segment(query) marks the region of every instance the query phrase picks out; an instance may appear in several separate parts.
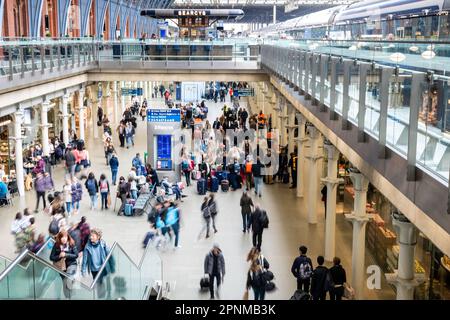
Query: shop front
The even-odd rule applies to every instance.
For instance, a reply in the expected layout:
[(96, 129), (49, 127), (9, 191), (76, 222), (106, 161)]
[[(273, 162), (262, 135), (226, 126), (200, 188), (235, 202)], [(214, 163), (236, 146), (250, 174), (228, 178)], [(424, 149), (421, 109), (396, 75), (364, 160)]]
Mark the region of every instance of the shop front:
[[(367, 213), (371, 215), (372, 219), (367, 223), (366, 236), (366, 248), (374, 263), (379, 266), (385, 274), (392, 273), (398, 269), (399, 246), (396, 231), (393, 225), (392, 214), (396, 209), (384, 195), (371, 184), (369, 184), (367, 195), (367, 203), (366, 207)], [(424, 234), (419, 233), (418, 240), (415, 250), (415, 273), (419, 275), (424, 275), (426, 280), (424, 283), (415, 289), (415, 299), (441, 299), (446, 300), (450, 299), (450, 259), (441, 252)], [(344, 184), (338, 188), (338, 202), (343, 202), (341, 206), (343, 213), (347, 214), (353, 212), (355, 191), (351, 180), (348, 176), (351, 165), (348, 160), (341, 156), (339, 163), (339, 176), (344, 179)]]

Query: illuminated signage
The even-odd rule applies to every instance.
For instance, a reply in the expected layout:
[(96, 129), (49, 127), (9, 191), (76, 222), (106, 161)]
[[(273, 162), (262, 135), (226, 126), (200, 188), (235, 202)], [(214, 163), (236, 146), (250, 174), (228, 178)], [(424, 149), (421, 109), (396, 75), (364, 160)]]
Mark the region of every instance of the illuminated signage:
[(178, 16), (206, 16), (206, 11), (204, 10), (178, 10), (177, 13)]

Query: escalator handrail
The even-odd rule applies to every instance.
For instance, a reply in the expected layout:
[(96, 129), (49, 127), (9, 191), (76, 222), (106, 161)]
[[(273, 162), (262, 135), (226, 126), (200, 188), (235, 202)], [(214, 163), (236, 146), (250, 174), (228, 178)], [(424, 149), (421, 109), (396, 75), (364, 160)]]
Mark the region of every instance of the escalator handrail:
[[(11, 262), (10, 265), (16, 261), (15, 265), (25, 270), (27, 269), (31, 261), (31, 260), (27, 262), (28, 263), (24, 266), (20, 264), (20, 263), (26, 255), (22, 255), (22, 253), (26, 252), (33, 253), (27, 248), (28, 249), (24, 250), (13, 260), (10, 259), (1, 255), (0, 254), (0, 258), (2, 258)], [(52, 238), (49, 238), (38, 251), (36, 254), (37, 255), (47, 246), (49, 242), (54, 241)], [(3, 277), (0, 277), (0, 281), (3, 280), (4, 275)], [(0, 275), (0, 276), (4, 274), (3, 273)], [(19, 261), (16, 262), (17, 259)], [(6, 271), (6, 270), (7, 269), (3, 270)]]
[(18, 265), (21, 267), (24, 268), (23, 266), (20, 266), (20, 263), (29, 252), (28, 248), (27, 250), (23, 250), (16, 258), (15, 260), (10, 263), (0, 275), (0, 281), (2, 281), (9, 273), (12, 270)]

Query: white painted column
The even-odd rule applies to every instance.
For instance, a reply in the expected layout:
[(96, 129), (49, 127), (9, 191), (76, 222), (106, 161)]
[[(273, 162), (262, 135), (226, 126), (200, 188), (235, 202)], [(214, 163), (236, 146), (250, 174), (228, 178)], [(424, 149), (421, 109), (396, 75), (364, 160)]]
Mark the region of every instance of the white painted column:
[(62, 124), (63, 136), (63, 141), (66, 146), (69, 144), (69, 119), (70, 115), (68, 113), (68, 102), (69, 96), (66, 94), (61, 97)]
[(308, 223), (313, 224), (317, 224), (317, 214), (319, 198), (320, 191), (319, 188), (319, 182), (320, 178), (318, 165), (319, 161), (322, 157), (319, 153), (319, 144), (321, 140), (321, 135), (317, 128), (311, 125), (312, 126), (308, 126), (308, 133), (311, 143), (309, 155), (306, 155), (306, 159), (308, 160), (308, 175), (309, 179), (308, 190)]
[(276, 24), (277, 14), (276, 16), (277, 11), (276, 4), (274, 4), (273, 7), (273, 24)]
[(48, 130), (49, 126), (48, 121), (48, 117), (49, 103), (48, 101), (44, 101), (41, 105), (41, 139), (43, 155), (45, 156), (49, 156), (50, 155), (49, 148), (49, 139)]
[(116, 81), (115, 80), (113, 84), (113, 88), (114, 110), (114, 123), (118, 124), (120, 119), (119, 120), (118, 107), (118, 93), (119, 95), (118, 86), (118, 82)]
[(354, 168), (350, 175), (351, 181), (352, 179), (355, 194), (354, 197), (354, 211), (350, 214), (346, 214), (345, 218), (351, 221), (353, 224), (352, 255), (352, 285), (355, 290), (356, 299), (362, 299), (364, 290), (365, 260), (365, 249), (366, 225), (370, 218), (366, 211), (367, 196), (367, 192), (369, 181), (366, 177)]
[(288, 108), (287, 113), (288, 111), (287, 123), (288, 123), (287, 127), (289, 131), (288, 136), (288, 156), (290, 156), (290, 154), (294, 152), (295, 146), (295, 137), (294, 132), (297, 127), (297, 125), (295, 125), (295, 115), (296, 111), (294, 107), (290, 104), (288, 104)]
[(79, 137), (81, 140), (85, 140), (85, 109), (84, 102), (85, 90), (84, 88), (78, 91), (78, 102), (79, 122)]
[(415, 246), (417, 242), (417, 236), (418, 230), (404, 215), (396, 212), (392, 216), (392, 222), (397, 234), (397, 241), (399, 245), (398, 270), (391, 274), (386, 274), (386, 278), (389, 283), (395, 285), (397, 290), (397, 300), (414, 300), (414, 289), (426, 280), (423, 274), (415, 274)]
[(296, 116), (298, 124), (298, 134), (297, 141), (298, 159), (297, 182), (297, 191), (296, 193), (297, 197), (303, 197), (305, 188), (305, 183), (306, 181), (305, 176), (306, 172), (305, 167), (305, 145), (308, 140), (305, 133), (306, 121), (305, 117), (300, 114), (301, 113), (296, 113), (295, 117)]
[[(121, 95), (121, 112), (120, 116), (121, 118), (126, 108), (126, 96), (122, 95)], [(122, 88), (125, 88), (125, 81), (122, 81)]]
[(324, 143), (324, 147), (327, 151), (327, 157), (328, 161), (327, 166), (327, 177), (320, 180), (326, 184), (327, 188), (326, 216), (325, 227), (325, 260), (332, 261), (335, 256), (336, 213), (336, 207), (337, 187), (339, 183), (343, 183), (343, 179), (337, 178), (338, 170), (339, 151), (330, 143)]
[(25, 195), (24, 176), (23, 152), (22, 139), (22, 131), (23, 117), (24, 115), (22, 110), (17, 110), (14, 114), (14, 120), (15, 118), (14, 126), (14, 130), (15, 134), (14, 138), (15, 142), (15, 159), (16, 175), (18, 190), (19, 194), (21, 197)]

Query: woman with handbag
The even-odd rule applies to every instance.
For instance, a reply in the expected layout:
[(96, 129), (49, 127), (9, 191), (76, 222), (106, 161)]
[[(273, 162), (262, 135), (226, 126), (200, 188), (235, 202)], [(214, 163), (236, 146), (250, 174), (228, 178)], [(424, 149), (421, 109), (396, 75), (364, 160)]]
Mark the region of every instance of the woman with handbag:
[[(66, 230), (62, 230), (56, 235), (55, 242), (50, 255), (50, 259), (57, 268), (71, 276), (76, 275), (77, 266), (78, 250), (73, 239)], [(70, 298), (73, 282), (68, 276), (61, 275), (63, 282), (63, 292), (65, 297)]]

